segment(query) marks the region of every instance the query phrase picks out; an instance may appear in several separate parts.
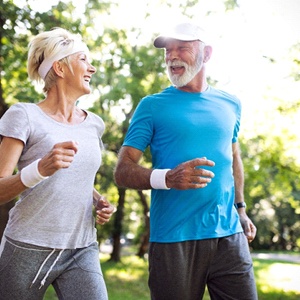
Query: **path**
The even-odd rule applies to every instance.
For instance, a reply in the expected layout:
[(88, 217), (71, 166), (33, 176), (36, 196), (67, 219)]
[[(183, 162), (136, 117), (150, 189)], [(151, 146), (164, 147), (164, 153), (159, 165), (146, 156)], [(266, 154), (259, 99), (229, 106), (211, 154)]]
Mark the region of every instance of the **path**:
[(300, 263), (300, 255), (295, 255), (283, 254), (277, 253), (279, 254), (273, 253), (251, 253), (252, 257), (254, 258), (263, 259), (267, 259), (278, 260), (283, 261), (296, 263)]

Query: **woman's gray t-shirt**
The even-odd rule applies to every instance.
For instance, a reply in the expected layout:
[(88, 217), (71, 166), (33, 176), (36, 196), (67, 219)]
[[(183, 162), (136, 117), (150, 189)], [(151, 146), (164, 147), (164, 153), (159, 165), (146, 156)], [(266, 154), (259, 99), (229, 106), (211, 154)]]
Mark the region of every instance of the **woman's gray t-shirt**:
[(85, 247), (96, 240), (95, 221), (93, 215), (93, 191), (95, 175), (101, 164), (102, 135), (105, 127), (103, 120), (93, 113), (86, 111), (87, 117), (82, 123), (75, 125), (64, 124), (56, 121), (46, 114), (35, 104), (18, 103), (10, 107), (0, 120), (0, 136), (12, 137), (24, 141), (24, 148), (18, 163), (18, 171), (37, 159), (41, 158), (49, 152), (55, 144), (68, 141), (76, 141), (78, 145), (78, 150), (70, 167), (65, 169), (61, 169), (48, 178), (37, 185), (33, 188), (29, 188), (20, 194), (19, 199), (9, 213), (9, 220), (4, 234), (14, 240), (46, 247), (61, 249), (71, 249)]

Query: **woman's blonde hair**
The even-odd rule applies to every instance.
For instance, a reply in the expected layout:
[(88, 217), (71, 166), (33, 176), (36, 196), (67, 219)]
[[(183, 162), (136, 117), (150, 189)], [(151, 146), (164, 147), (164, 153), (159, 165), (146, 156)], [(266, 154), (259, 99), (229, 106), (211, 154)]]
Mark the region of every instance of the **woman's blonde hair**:
[[(75, 42), (79, 42), (83, 44), (80, 34), (73, 34), (66, 30), (62, 28), (53, 28), (52, 30), (43, 32), (34, 37), (29, 44), (28, 59), (27, 67), (29, 78), (33, 80), (39, 81), (43, 80), (45, 84), (43, 90), (46, 94), (53, 85), (54, 85), (57, 79), (57, 76), (52, 67), (52, 63), (57, 60), (61, 61), (67, 65), (70, 69), (72, 71), (69, 60), (69, 55), (73, 54), (72, 50)], [(46, 68), (45, 75), (41, 75), (41, 64), (49, 59), (50, 61), (49, 68)], [(52, 61), (51, 58), (54, 58), (53, 62)], [(54, 59), (57, 57), (59, 59)]]

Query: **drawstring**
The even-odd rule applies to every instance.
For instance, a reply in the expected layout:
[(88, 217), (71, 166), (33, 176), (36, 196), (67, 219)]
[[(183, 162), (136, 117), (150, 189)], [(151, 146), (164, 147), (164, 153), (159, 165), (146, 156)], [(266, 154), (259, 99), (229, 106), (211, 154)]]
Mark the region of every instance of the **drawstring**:
[(37, 273), (30, 286), (30, 288), (32, 287), (40, 273), (45, 264), (55, 251), (55, 249), (52, 250), (52, 251), (47, 257), (42, 264)]
[[(57, 257), (53, 263), (50, 267), (43, 279), (42, 278), (41, 284), (39, 288), (40, 290), (44, 285), (45, 283), (47, 278), (55, 265), (59, 259), (62, 254), (64, 250), (65, 249), (61, 249)], [(49, 255), (46, 258), (40, 267), (37, 273), (30, 286), (30, 288), (31, 288), (37, 279), (44, 266), (46, 263), (55, 252), (58, 249), (53, 249)], [(18, 245), (17, 245), (11, 241), (6, 239), (5, 241), (6, 241), (18, 248), (25, 249), (27, 250), (28, 249)]]
[[(59, 259), (64, 250), (63, 248), (62, 251), (61, 249), (57, 257), (51, 266), (43, 279), (42, 278), (41, 284), (39, 288), (40, 290), (44, 285), (45, 283), (47, 278), (55, 265)], [(55, 252), (55, 249), (54, 250)]]

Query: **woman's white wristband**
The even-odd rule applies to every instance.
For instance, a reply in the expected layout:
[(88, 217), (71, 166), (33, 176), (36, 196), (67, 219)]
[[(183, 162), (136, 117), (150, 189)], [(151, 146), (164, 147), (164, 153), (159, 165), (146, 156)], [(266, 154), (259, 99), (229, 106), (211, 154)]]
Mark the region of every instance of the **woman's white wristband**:
[(150, 184), (153, 189), (159, 189), (168, 190), (171, 189), (167, 187), (166, 182), (166, 173), (171, 169), (154, 169), (151, 174), (150, 177)]
[(48, 178), (48, 176), (43, 176), (39, 173), (38, 168), (38, 164), (40, 160), (41, 159), (37, 159), (37, 160), (33, 162), (27, 166), (22, 169), (21, 172), (20, 177), (23, 184), (27, 187), (31, 188), (33, 187), (42, 181)]

